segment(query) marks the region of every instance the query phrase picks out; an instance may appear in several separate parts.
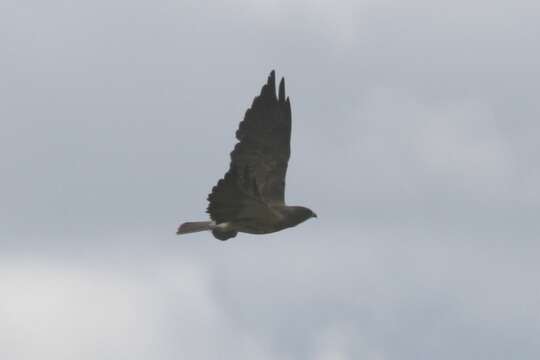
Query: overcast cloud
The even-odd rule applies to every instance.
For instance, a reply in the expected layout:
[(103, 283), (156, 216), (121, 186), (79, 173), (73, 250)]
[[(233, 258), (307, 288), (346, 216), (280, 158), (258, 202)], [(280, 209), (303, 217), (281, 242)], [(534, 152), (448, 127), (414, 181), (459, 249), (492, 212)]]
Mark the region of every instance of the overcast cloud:
[[(321, 0), (257, 1), (237, 0), (216, 4), (204, 1), (37, 1), (3, 0), (0, 6), (0, 219), (0, 358), (17, 360), (178, 359), (453, 360), (540, 359), (539, 233), (540, 184), (540, 70), (540, 9), (534, 1), (329, 1)], [(314, 208), (319, 218), (283, 232), (264, 236), (244, 235), (223, 243), (204, 233), (177, 238), (175, 228), (181, 221), (205, 219), (206, 195), (228, 167), (236, 127), (272, 68), (285, 77), (293, 108), (292, 154), (287, 181), (287, 202)]]

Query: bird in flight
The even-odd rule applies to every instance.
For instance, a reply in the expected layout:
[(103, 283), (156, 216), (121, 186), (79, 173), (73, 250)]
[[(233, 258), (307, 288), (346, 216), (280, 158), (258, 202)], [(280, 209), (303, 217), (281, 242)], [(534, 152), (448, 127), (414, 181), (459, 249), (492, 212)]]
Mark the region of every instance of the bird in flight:
[(262, 88), (259, 96), (255, 97), (251, 106), (246, 112), (244, 118), (236, 132), (237, 143), (230, 155), (231, 161), (229, 169), (223, 178), (213, 188), (207, 199), (209, 203), (207, 211), (212, 221), (186, 222), (179, 226), (176, 234), (183, 234), (210, 230), (215, 238), (224, 241), (236, 236), (238, 232), (253, 234), (267, 234), (295, 226), (316, 215), (312, 210), (301, 206), (286, 206), (284, 197), (286, 172), (290, 155), (291, 117), (291, 108), (289, 99), (285, 94), (285, 83), (282, 77), (278, 94), (276, 98), (275, 72), (271, 71), (267, 82)]

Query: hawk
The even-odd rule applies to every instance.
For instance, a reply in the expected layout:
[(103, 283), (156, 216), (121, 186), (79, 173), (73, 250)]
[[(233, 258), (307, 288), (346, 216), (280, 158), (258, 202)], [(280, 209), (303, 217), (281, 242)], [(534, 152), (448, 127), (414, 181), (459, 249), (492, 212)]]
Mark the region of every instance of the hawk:
[(238, 232), (253, 234), (267, 234), (295, 226), (316, 215), (312, 210), (301, 206), (286, 206), (285, 201), (285, 181), (288, 162), (290, 156), (291, 114), (290, 100), (285, 94), (285, 83), (283, 77), (280, 81), (278, 95), (276, 97), (275, 72), (271, 71), (267, 82), (262, 88), (259, 96), (255, 97), (251, 106), (247, 111), (236, 132), (237, 143), (230, 155), (231, 160), (229, 169), (223, 178), (213, 188), (207, 199), (209, 203), (207, 211), (212, 221), (185, 222), (177, 229), (177, 234), (183, 234), (210, 230), (215, 238), (224, 241), (236, 236)]

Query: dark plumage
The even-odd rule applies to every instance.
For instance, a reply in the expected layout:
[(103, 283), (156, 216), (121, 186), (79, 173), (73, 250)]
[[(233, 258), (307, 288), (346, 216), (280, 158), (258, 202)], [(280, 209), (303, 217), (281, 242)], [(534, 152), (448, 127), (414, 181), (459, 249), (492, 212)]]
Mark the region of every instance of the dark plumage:
[(289, 98), (285, 96), (285, 84), (283, 78), (280, 83), (278, 96), (276, 98), (275, 72), (271, 71), (267, 82), (262, 88), (260, 95), (255, 98), (251, 106), (247, 111), (236, 133), (236, 137), (239, 141), (231, 153), (231, 163), (228, 171), (212, 190), (208, 197), (209, 204), (207, 210), (212, 221), (183, 223), (178, 229), (177, 234), (189, 233), (198, 231), (211, 230), (216, 239), (225, 240), (234, 237), (240, 232), (255, 234), (263, 234), (275, 232), (298, 224), (312, 217), (316, 217), (315, 213), (308, 208), (297, 206), (286, 206), (284, 197), (286, 172), (290, 153), (291, 121), (291, 108)]

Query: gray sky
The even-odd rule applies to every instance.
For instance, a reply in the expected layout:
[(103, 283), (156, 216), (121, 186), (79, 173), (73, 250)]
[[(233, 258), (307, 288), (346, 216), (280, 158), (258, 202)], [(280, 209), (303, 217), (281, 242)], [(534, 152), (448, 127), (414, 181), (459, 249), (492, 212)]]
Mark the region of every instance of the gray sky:
[[(159, 359), (313, 359), (317, 360), (532, 359), (540, 358), (539, 212), (540, 202), (539, 100), (540, 86), (540, 9), (534, 1), (352, 1), (232, 1), (218, 5), (197, 1), (2, 1), (0, 8), (0, 184), (0, 359)], [(265, 236), (240, 235), (225, 244), (204, 233), (179, 238), (173, 234), (180, 221), (205, 219), (206, 195), (227, 169), (237, 124), (273, 68), (285, 78), (293, 109), (292, 155), (287, 182), (287, 202), (311, 207), (320, 217), (287, 231)]]

